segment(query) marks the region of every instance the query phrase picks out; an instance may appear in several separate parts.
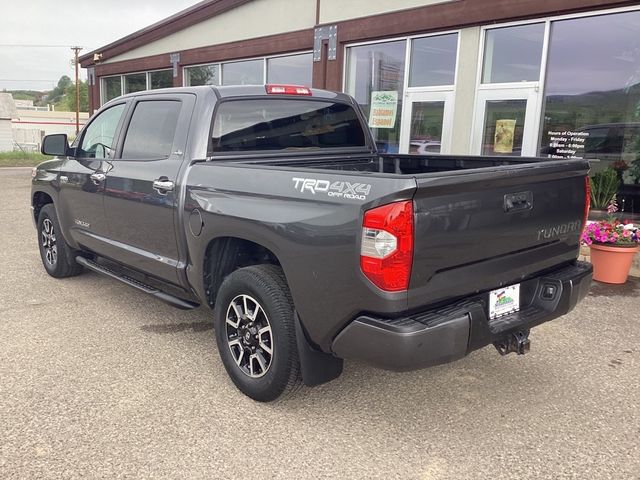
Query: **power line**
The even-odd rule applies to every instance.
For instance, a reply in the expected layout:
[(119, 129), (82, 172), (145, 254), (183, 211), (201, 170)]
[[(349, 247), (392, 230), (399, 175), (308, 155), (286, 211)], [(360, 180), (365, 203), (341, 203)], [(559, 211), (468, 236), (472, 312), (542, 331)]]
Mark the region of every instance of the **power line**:
[(10, 79), (0, 78), (0, 81), (19, 81), (38, 82), (57, 82), (57, 80), (47, 79)]
[(76, 46), (74, 45), (57, 45), (37, 44), (0, 44), (0, 47), (6, 47), (29, 48), (72, 48)]

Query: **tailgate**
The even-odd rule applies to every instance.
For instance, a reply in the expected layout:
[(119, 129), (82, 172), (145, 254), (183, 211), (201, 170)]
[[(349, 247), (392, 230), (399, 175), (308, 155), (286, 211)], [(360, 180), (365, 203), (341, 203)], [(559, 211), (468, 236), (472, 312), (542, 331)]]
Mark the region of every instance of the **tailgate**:
[(415, 220), (414, 260), (409, 291), (409, 309), (518, 282), (536, 273), (577, 258), (585, 205), (585, 177), (590, 166), (586, 160), (547, 161), (454, 172), (447, 174), (427, 174), (416, 177), (418, 187), (414, 198)]

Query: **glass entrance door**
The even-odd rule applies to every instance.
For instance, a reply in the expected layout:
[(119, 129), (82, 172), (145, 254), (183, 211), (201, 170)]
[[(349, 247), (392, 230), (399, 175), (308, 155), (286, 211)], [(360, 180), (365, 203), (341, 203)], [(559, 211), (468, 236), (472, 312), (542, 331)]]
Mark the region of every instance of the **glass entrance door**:
[(474, 122), (473, 147), (473, 153), (486, 156), (535, 156), (539, 126), (536, 121), (538, 117), (538, 92), (536, 86), (527, 88), (513, 88), (482, 90), (478, 91), (478, 100)]
[(403, 112), (400, 153), (421, 154), (421, 155), (446, 153), (450, 153), (452, 132), (452, 104), (453, 92), (409, 92), (406, 97), (407, 102)]

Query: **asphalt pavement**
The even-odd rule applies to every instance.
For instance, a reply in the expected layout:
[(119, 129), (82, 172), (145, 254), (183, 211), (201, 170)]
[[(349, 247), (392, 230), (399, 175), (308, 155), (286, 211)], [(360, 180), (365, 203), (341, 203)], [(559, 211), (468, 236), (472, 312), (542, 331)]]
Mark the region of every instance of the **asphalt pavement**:
[(225, 374), (215, 344), (210, 311), (204, 307), (190, 312), (179, 311), (114, 280), (90, 273), (61, 281), (48, 277), (40, 262), (35, 231), (29, 216), (30, 173), (29, 169), (0, 169), (0, 458), (0, 479), (84, 479), (347, 478), (460, 479), (513, 478), (640, 479), (640, 280), (617, 288), (594, 283), (591, 293), (570, 315), (532, 330), (532, 349), (527, 355), (502, 357), (490, 346), (449, 365), (403, 374), (384, 372), (357, 362), (346, 362), (342, 377), (324, 386), (303, 389), (294, 396), (273, 404), (259, 404), (240, 394)]

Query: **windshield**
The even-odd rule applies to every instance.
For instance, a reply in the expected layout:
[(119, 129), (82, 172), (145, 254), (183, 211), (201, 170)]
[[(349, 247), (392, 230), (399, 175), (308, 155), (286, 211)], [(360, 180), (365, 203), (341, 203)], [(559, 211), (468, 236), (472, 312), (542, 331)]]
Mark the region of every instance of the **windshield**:
[(366, 137), (359, 118), (351, 105), (318, 100), (300, 99), (267, 98), (263, 99), (235, 100), (223, 102), (219, 107), (213, 124), (212, 147), (213, 152), (229, 152), (271, 150), (287, 150), (366, 147)]

